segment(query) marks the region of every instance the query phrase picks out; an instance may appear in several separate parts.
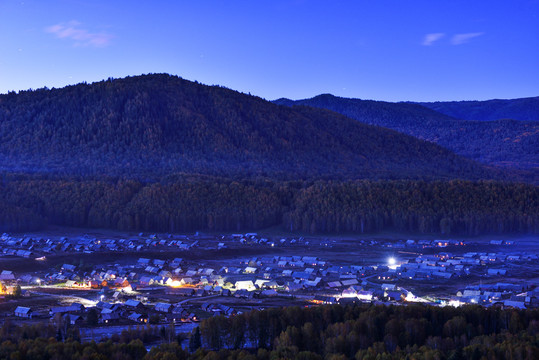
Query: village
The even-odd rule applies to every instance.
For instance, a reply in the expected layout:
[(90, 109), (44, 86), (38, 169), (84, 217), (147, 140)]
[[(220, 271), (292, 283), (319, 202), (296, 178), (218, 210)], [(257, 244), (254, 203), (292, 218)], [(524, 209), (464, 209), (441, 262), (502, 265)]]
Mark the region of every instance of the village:
[(202, 319), (218, 315), (231, 316), (255, 309), (296, 305), (371, 303), (404, 305), (417, 302), (440, 306), (461, 306), (467, 304), (520, 308), (539, 307), (539, 270), (536, 240), (515, 246), (515, 240), (454, 240), (424, 239), (344, 238), (265, 236), (254, 233), (217, 235), (211, 234), (137, 234), (132, 236), (70, 233), (50, 236), (3, 234), (0, 239), (0, 315), (4, 320), (23, 323), (46, 322), (60, 323), (85, 329), (103, 328), (106, 335), (133, 325), (144, 324), (176, 326), (178, 332), (188, 332)]

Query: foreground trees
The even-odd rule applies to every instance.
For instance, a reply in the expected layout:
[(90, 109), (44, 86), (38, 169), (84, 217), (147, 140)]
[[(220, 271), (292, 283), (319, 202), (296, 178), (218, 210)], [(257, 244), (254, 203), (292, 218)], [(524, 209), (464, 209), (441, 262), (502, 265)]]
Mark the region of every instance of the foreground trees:
[(228, 318), (214, 317), (202, 322), (200, 329), (204, 347), (213, 350), (242, 348), (244, 343), (256, 348), (264, 348), (272, 351), (272, 356), (291, 358), (344, 356), (348, 358), (361, 358), (383, 354), (393, 358), (401, 358), (412, 355), (429, 354), (443, 358), (452, 355), (466, 354), (466, 358), (473, 357), (473, 352), (503, 359), (507, 353), (521, 353), (523, 357), (539, 355), (539, 310), (505, 310), (475, 306), (459, 308), (447, 307), (443, 308), (418, 305), (400, 306), (376, 306), (366, 305), (345, 307), (336, 305), (310, 308), (293, 307), (248, 313)]
[(348, 359), (511, 359), (537, 359), (539, 355), (539, 310), (505, 310), (475, 306), (460, 308), (442, 308), (419, 305), (401, 306), (379, 306), (365, 305), (344, 307), (336, 305), (311, 308), (294, 307), (251, 312), (228, 318), (220, 316), (204, 320), (191, 336), (189, 352), (181, 347), (178, 341), (168, 341), (147, 351), (144, 343), (156, 340), (147, 338), (147, 329), (126, 333), (104, 342), (81, 343), (75, 340), (77, 332), (73, 328), (63, 343), (54, 338), (54, 326), (32, 326), (14, 327), (6, 323), (0, 328), (0, 359), (127, 359), (234, 360), (250, 360), (293, 359), (297, 360)]

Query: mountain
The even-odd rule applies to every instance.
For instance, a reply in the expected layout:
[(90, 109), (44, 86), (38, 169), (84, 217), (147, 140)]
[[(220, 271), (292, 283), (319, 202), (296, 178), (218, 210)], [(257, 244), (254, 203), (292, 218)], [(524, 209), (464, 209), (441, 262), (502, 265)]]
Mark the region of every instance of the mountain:
[(503, 119), (512, 119), (522, 121), (539, 121), (539, 97), (531, 97), (527, 98), (522, 98), (506, 100), (495, 99), (484, 101), (463, 101), (441, 102), (420, 102), (419, 104), (436, 111), (459, 119), (468, 120), (489, 121)]
[[(207, 86), (165, 74), (155, 74), (108, 80), (92, 84), (80, 84), (59, 89), (43, 89), (0, 95), (0, 163), (4, 172), (51, 173), (73, 175), (108, 175), (155, 179), (177, 172), (237, 177), (264, 176), (285, 179), (308, 178), (460, 178), (477, 179), (498, 176), (494, 171), (458, 156), (440, 146), (386, 129), (361, 123), (334, 112), (307, 107), (289, 108), (218, 86)], [(411, 120), (419, 109), (427, 114), (441, 115), (415, 104), (399, 104), (399, 108), (410, 108)]]
[[(141, 231), (188, 232), (201, 230), (218, 231), (243, 231), (278, 226), (283, 230), (315, 233), (368, 232), (387, 230), (442, 234), (519, 233), (539, 233), (539, 189), (535, 185), (478, 179), (508, 179), (509, 172), (488, 167), (457, 155), (441, 146), (389, 129), (366, 124), (329, 110), (303, 106), (281, 106), (262, 99), (217, 86), (207, 86), (165, 74), (157, 74), (107, 80), (92, 84), (80, 84), (59, 89), (43, 89), (0, 95), (0, 231), (27, 231), (53, 225)], [(403, 124), (420, 132), (422, 124), (441, 124), (459, 121), (416, 104), (398, 104), (367, 102), (358, 108), (373, 123)], [(326, 102), (333, 103), (333, 97), (324, 96)]]
[(539, 169), (539, 122), (516, 120), (474, 121), (461, 120), (438, 112), (416, 103), (394, 103), (379, 101), (343, 98), (327, 94), (323, 94), (310, 99), (299, 100), (295, 101), (284, 99), (274, 100), (275, 103), (288, 106), (299, 105), (326, 109), (337, 112), (366, 124), (376, 125), (390, 128), (409, 135), (438, 144), (451, 150), (458, 154), (487, 164), (520, 169)]

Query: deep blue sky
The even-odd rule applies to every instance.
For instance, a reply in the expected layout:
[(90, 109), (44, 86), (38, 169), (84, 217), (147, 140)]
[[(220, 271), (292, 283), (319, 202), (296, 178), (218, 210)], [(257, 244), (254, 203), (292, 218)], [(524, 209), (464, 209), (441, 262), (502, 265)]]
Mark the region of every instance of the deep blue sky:
[(45, 87), (59, 87), (84, 81), (93, 82), (112, 77), (164, 72), (208, 84), (217, 84), (270, 99), (285, 97), (296, 99), (327, 93), (348, 97), (394, 101), (426, 101), (528, 97), (539, 96), (539, 0), (444, 0), (375, 0), (326, 1), (304, 0), (187, 1), (47, 0), (0, 1), (0, 92)]

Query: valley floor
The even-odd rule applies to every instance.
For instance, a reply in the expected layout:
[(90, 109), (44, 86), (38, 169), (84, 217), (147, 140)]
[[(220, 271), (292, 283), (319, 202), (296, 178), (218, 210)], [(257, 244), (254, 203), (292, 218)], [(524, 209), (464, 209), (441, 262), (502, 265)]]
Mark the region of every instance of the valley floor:
[[(109, 337), (136, 326), (175, 326), (176, 332), (190, 332), (199, 320), (221, 314), (227, 316), (258, 309), (296, 305), (309, 306), (320, 304), (365, 302), (398, 305), (418, 302), (440, 306), (474, 304), (505, 307), (530, 308), (539, 306), (539, 267), (538, 263), (539, 241), (538, 237), (487, 237), (442, 239), (425, 235), (417, 236), (390, 233), (358, 236), (303, 236), (270, 230), (261, 233), (223, 234), (140, 234), (90, 229), (55, 228), (48, 231), (24, 234), (4, 234), (0, 241), (1, 252), (0, 263), (3, 298), (0, 302), (0, 316), (15, 323), (60, 322), (79, 327), (84, 339)], [(90, 312), (96, 313), (98, 317), (91, 319)]]

